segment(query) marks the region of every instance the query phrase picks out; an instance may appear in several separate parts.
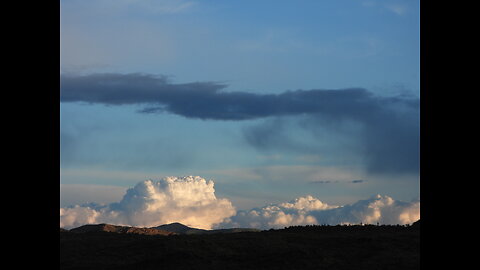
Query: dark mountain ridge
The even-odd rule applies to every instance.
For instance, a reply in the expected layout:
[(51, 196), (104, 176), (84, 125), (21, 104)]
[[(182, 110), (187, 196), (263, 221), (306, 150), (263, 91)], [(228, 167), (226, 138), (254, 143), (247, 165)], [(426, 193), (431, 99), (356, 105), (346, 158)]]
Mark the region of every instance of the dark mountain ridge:
[(326, 226), (320, 225), (292, 226), (282, 229), (273, 229), (256, 232), (187, 234), (190, 227), (180, 224), (166, 224), (165, 228), (181, 229), (184, 233), (171, 234), (170, 236), (123, 233), (126, 229), (106, 224), (84, 226), (68, 231), (60, 231), (60, 269), (113, 269), (117, 270), (124, 269), (242, 269), (322, 269), (391, 270), (420, 269), (420, 221), (409, 226), (399, 225), (346, 225)]
[(67, 230), (63, 228), (60, 228), (60, 232), (86, 233), (93, 232), (102, 232), (125, 233), (141, 234), (150, 235), (167, 235), (182, 234), (189, 235), (225, 233), (253, 232), (260, 232), (261, 230), (250, 228), (235, 228), (227, 229), (207, 230), (189, 227), (180, 223), (176, 222), (174, 223), (166, 224), (154, 227), (146, 228), (137, 227), (129, 226), (121, 226), (109, 224), (89, 224)]
[(166, 224), (155, 227), (151, 227), (158, 229), (176, 233), (181, 234), (199, 234), (207, 232), (207, 230), (194, 228), (190, 227), (187, 226), (177, 222), (174, 223)]
[(205, 234), (226, 233), (250, 232), (259, 232), (262, 230), (251, 228), (236, 228), (222, 229), (208, 230), (200, 229), (189, 227), (180, 223), (176, 222), (176, 223), (167, 224), (158, 226), (153, 228), (159, 229), (167, 231), (174, 232), (180, 234), (185, 234), (189, 235), (194, 234)]
[[(177, 233), (154, 228), (143, 228), (126, 226), (122, 226), (107, 224), (88, 224), (79, 227), (68, 230), (68, 232), (77, 233), (101, 232), (123, 233), (130, 234), (158, 235), (172, 235)], [(61, 230), (62, 232), (62, 227)]]

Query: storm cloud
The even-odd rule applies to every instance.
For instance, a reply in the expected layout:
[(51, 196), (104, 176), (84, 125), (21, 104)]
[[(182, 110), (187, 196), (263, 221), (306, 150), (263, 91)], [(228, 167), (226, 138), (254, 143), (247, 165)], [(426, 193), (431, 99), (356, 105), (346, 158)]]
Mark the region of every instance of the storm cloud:
[[(301, 127), (315, 135), (320, 129), (337, 128), (345, 123), (354, 123), (361, 126), (360, 134), (356, 134), (363, 150), (368, 171), (383, 173), (417, 173), (419, 169), (419, 98), (410, 96), (378, 96), (363, 88), (294, 90), (275, 94), (261, 94), (245, 92), (231, 92), (223, 91), (228, 85), (217, 82), (197, 82), (178, 84), (171, 83), (167, 77), (136, 73), (129, 74), (104, 73), (78, 76), (61, 75), (61, 102), (83, 102), (96, 104), (115, 105), (137, 104), (145, 106), (138, 112), (145, 113), (171, 113), (188, 118), (208, 120), (226, 120), (235, 121), (267, 118), (266, 122), (259, 125), (246, 128), (244, 134), (245, 140), (251, 145), (260, 150), (287, 146), (291, 149), (297, 147), (286, 139), (285, 130), (289, 130), (289, 124), (284, 121), (285, 116), (297, 116), (303, 120)], [(319, 151), (314, 147), (297, 146), (312, 151)]]
[(171, 84), (165, 76), (157, 76), (146, 74), (123, 74), (107, 73), (78, 76), (61, 75), (61, 102), (82, 102), (112, 105), (137, 104), (145, 104), (144, 113), (160, 112), (164, 111), (191, 118), (222, 120), (242, 120), (285, 115), (312, 114), (318, 113), (333, 116), (339, 118), (345, 117), (352, 118), (364, 118), (369, 116), (387, 103), (406, 103), (398, 98), (381, 98), (375, 97), (365, 89), (359, 88), (336, 90), (304, 90), (288, 91), (278, 94), (259, 94), (243, 92), (220, 92), (228, 85), (215, 82), (199, 82), (180, 84)]

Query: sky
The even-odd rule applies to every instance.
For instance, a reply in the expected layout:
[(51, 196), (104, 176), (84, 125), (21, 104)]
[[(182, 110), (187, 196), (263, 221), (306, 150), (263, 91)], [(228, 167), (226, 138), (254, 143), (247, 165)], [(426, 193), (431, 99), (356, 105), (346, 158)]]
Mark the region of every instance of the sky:
[[(260, 227), (326, 221), (326, 214), (304, 214), (314, 209), (304, 203), (299, 211), (296, 202), (307, 201), (327, 211), (371, 209), (373, 204), (419, 211), (419, 122), (420, 65), (419, 0), (272, 1), (90, 0), (62, 0), (60, 14), (60, 191), (61, 216), (70, 218), (62, 224), (77, 224), (100, 220), (90, 217), (104, 217), (130, 208), (125, 205), (134, 190), (150, 190), (146, 197), (158, 203), (136, 202), (136, 207), (150, 205), (166, 216), (154, 222), (166, 222), (176, 218), (165, 214), (166, 209), (159, 206), (158, 195), (179, 211), (178, 200), (224, 209), (225, 220), (184, 221), (205, 228), (256, 224)], [(255, 220), (252, 213), (275, 211), (267, 205), (275, 205), (277, 220)], [(173, 195), (176, 184), (183, 193), (206, 192), (200, 200)], [(126, 213), (123, 219), (104, 219), (127, 224), (150, 224), (149, 219), (130, 219)], [(384, 210), (404, 217), (386, 215), (384, 221), (410, 221), (404, 212)], [(354, 222), (359, 220), (350, 218), (331, 222)], [(368, 214), (360, 220), (373, 220)], [(83, 222), (73, 220), (83, 215)]]

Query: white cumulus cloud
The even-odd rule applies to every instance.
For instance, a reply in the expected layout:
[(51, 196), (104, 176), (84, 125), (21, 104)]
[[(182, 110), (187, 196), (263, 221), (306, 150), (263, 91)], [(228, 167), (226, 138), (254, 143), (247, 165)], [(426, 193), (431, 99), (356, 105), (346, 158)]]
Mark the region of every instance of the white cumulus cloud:
[(177, 222), (193, 227), (205, 229), (211, 229), (213, 225), (221, 222), (225, 219), (235, 214), (235, 209), (229, 200), (216, 198), (213, 180), (208, 181), (198, 176), (189, 176), (185, 177), (167, 177), (157, 181), (147, 180), (139, 183), (134, 187), (128, 190), (121, 201), (105, 205), (86, 205), (60, 209), (60, 227), (71, 228), (85, 224), (106, 223), (131, 226), (150, 227), (168, 223)]
[(255, 208), (248, 211), (238, 211), (236, 215), (232, 217), (225, 222), (218, 225), (219, 228), (240, 227), (251, 227), (265, 229), (274, 228), (278, 228), (295, 225), (300, 225), (317, 224), (317, 220), (310, 212), (337, 208), (338, 206), (329, 205), (309, 195), (305, 197), (300, 197), (290, 202), (278, 204), (272, 204), (259, 208)]
[(94, 224), (105, 223), (121, 225), (144, 227), (153, 227), (164, 224), (178, 222), (192, 227), (204, 229), (243, 227), (263, 229), (280, 228), (296, 225), (323, 224), (335, 225), (340, 224), (410, 224), (420, 219), (420, 201), (404, 202), (395, 200), (389, 196), (375, 195), (368, 199), (359, 201), (353, 204), (340, 206), (327, 204), (309, 195), (297, 198), (289, 202), (267, 205), (261, 208), (255, 208), (245, 211), (236, 211), (229, 199), (216, 198), (213, 180), (208, 181), (198, 176), (187, 176), (185, 177), (167, 177), (157, 181), (147, 180), (139, 183), (132, 188), (128, 189), (122, 199), (118, 202), (107, 204), (99, 204), (93, 203), (64, 208), (60, 208), (60, 227), (69, 229), (86, 224)]
[(316, 225), (325, 224), (333, 225), (340, 224), (406, 224), (410, 224), (420, 219), (420, 202), (407, 202), (397, 201), (388, 196), (377, 195), (365, 200), (361, 200), (351, 205), (339, 206), (328, 205), (311, 196), (301, 197), (287, 203), (273, 204), (260, 208), (256, 208), (246, 211), (241, 211), (216, 227), (220, 228), (237, 227), (252, 227), (264, 229), (275, 228), (281, 228), (296, 225), (307, 225), (312, 224)]

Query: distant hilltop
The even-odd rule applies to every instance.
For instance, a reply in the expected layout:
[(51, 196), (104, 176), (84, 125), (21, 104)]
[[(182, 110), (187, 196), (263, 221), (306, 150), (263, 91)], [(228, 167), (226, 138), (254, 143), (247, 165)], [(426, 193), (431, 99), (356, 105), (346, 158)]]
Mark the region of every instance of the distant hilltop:
[[(152, 235), (171, 235), (177, 233), (162, 230), (153, 228), (144, 228), (125, 226), (120, 226), (108, 224), (90, 224), (84, 225), (79, 227), (68, 230), (68, 232), (76, 233), (99, 232), (125, 233), (135, 234)], [(64, 229), (60, 229), (62, 230), (67, 231)]]
[(177, 222), (175, 223), (167, 224), (155, 227), (154, 228), (171, 232), (174, 232), (180, 234), (205, 234), (226, 233), (249, 232), (258, 232), (262, 230), (251, 228), (238, 228), (224, 229), (208, 230), (193, 228), (187, 226)]
[(234, 228), (228, 229), (208, 230), (200, 229), (189, 227), (177, 222), (175, 223), (166, 224), (155, 227), (147, 228), (134, 227), (128, 226), (122, 226), (107, 224), (91, 224), (85, 225), (75, 228), (68, 230), (60, 228), (60, 232), (82, 233), (97, 232), (125, 233), (130, 234), (157, 235), (166, 235), (164, 236), (172, 235), (185, 234), (189, 235), (194, 234), (206, 234), (227, 233), (250, 232), (259, 232), (262, 230), (250, 228)]

